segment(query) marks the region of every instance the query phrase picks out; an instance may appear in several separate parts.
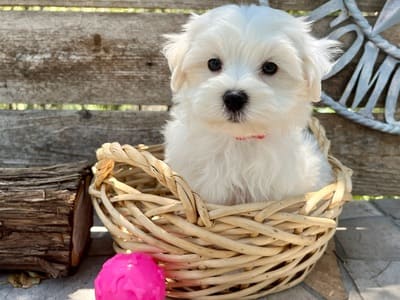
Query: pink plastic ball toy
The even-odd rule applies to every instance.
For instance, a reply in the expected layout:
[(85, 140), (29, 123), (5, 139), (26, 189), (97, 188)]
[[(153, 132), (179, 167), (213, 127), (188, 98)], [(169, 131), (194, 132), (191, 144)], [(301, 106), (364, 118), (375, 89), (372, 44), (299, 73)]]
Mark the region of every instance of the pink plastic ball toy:
[(96, 300), (164, 300), (166, 291), (165, 282), (165, 278), (163, 272), (153, 260), (151, 256), (143, 253), (134, 253), (132, 254), (117, 254), (105, 262), (101, 270), (95, 280), (95, 292)]

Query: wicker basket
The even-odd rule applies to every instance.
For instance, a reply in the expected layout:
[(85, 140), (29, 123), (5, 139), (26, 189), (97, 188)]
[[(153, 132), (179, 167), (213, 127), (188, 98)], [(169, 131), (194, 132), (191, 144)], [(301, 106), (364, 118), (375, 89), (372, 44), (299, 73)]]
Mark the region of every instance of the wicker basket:
[[(285, 200), (226, 206), (206, 204), (193, 192), (185, 181), (162, 161), (163, 146), (120, 146), (117, 142), (103, 145), (97, 152), (98, 162), (93, 169), (95, 174), (90, 190), (96, 212), (113, 237), (115, 251), (120, 252), (143, 251), (151, 254), (164, 268), (167, 279), (168, 296), (172, 298), (197, 299), (253, 299), (289, 288), (302, 281), (322, 255), (329, 241), (335, 233), (337, 218), (345, 201), (351, 199), (351, 171), (330, 155), (329, 160), (336, 175), (336, 181), (316, 192)], [(313, 119), (310, 126), (324, 153), (328, 157), (329, 142), (317, 120)]]

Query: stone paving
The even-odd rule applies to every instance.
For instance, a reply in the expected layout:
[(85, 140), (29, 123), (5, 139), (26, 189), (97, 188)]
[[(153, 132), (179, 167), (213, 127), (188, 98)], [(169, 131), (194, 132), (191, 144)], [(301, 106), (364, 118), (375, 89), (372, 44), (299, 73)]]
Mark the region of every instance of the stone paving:
[[(269, 296), (263, 299), (274, 300), (320, 300), (324, 299), (331, 300), (347, 299), (352, 300), (392, 300), (400, 299), (400, 199), (395, 200), (355, 201), (346, 204), (340, 219), (338, 231), (335, 236), (336, 250), (327, 251), (324, 257), (304, 283), (286, 291)], [(102, 264), (110, 253), (110, 239), (100, 233), (94, 239), (89, 257), (85, 259), (79, 271), (73, 276), (61, 279), (45, 280), (41, 284), (28, 289), (17, 289), (8, 285), (6, 274), (0, 274), (0, 300), (94, 300), (93, 281)], [(335, 255), (339, 265), (337, 269)], [(335, 276), (335, 269), (339, 270)]]
[(339, 226), (336, 236), (336, 249), (344, 276), (344, 282), (349, 290), (349, 299), (381, 300), (400, 299), (400, 200), (357, 201), (353, 202), (347, 204), (339, 222)]

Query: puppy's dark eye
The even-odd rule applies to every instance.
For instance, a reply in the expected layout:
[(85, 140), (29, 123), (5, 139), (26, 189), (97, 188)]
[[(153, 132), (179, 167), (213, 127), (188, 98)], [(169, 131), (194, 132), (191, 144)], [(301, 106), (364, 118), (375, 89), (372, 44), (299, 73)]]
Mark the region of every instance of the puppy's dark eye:
[(218, 58), (212, 58), (208, 60), (208, 67), (210, 71), (214, 72), (218, 71), (222, 69), (222, 61)]
[(262, 72), (267, 75), (272, 75), (276, 73), (278, 69), (278, 67), (275, 63), (266, 61), (262, 66)]

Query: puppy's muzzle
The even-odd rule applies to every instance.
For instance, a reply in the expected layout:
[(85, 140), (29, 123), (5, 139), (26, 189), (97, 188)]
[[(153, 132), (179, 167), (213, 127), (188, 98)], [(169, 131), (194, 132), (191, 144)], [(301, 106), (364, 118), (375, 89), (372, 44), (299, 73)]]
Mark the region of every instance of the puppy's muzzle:
[(224, 93), (224, 94), (222, 98), (226, 109), (231, 115), (230, 120), (238, 122), (237, 118), (241, 113), (244, 108), (248, 102), (248, 95), (242, 90), (229, 90)]

